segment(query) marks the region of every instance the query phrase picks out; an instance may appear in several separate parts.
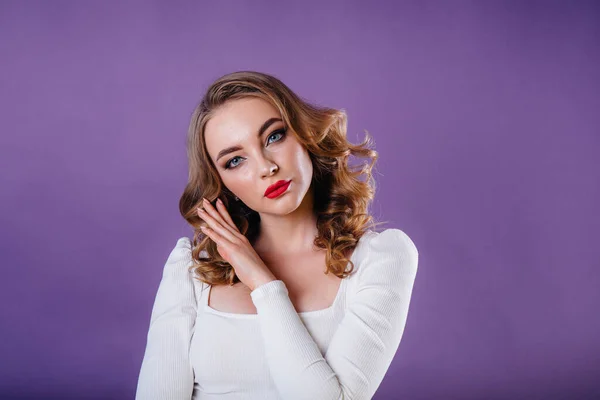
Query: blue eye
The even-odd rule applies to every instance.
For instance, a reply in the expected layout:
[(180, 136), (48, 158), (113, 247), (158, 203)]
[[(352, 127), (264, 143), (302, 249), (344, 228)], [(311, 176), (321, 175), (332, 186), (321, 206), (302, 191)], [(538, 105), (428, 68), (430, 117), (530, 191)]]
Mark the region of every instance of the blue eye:
[[(281, 129), (272, 133), (267, 140), (267, 145), (274, 142), (281, 141), (284, 136), (285, 136), (287, 129)], [(232, 166), (231, 165), (232, 161), (239, 158), (243, 158), (242, 157), (236, 156), (232, 158), (225, 164), (225, 169), (232, 169), (236, 168), (239, 163)], [(281, 135), (281, 138), (277, 140), (272, 141), (268, 141), (273, 137), (277, 135)]]
[[(234, 157), (229, 161), (228, 162), (225, 166), (226, 170), (227, 169), (233, 168), (231, 167), (230, 166), (232, 161), (238, 158), (239, 158), (241, 157), (238, 156)], [(234, 168), (235, 168), (235, 164), (233, 167)]]
[(269, 136), (268, 141), (267, 139), (268, 144), (272, 142), (269, 142), (269, 140), (270, 138), (275, 136), (279, 134), (283, 136), (285, 132), (284, 130), (280, 130), (273, 133), (273, 134)]

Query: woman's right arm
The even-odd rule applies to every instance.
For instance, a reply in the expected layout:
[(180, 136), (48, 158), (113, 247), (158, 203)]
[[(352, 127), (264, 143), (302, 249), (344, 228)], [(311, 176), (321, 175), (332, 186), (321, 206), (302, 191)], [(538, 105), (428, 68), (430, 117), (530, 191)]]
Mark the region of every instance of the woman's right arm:
[(197, 310), (197, 305), (192, 272), (188, 272), (188, 268), (191, 264), (191, 244), (189, 238), (181, 237), (171, 252), (164, 267), (162, 276), (153, 306), (145, 351), (140, 371), (135, 400), (142, 400), (187, 400), (191, 399), (194, 383), (194, 374), (189, 357), (190, 344), (193, 333)]

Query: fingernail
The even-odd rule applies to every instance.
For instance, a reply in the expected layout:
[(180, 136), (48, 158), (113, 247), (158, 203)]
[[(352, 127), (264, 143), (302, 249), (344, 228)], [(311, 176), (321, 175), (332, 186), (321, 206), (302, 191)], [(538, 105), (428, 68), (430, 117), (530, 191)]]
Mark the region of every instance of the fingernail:
[(223, 204), (220, 198), (218, 198), (217, 201), (219, 204)]

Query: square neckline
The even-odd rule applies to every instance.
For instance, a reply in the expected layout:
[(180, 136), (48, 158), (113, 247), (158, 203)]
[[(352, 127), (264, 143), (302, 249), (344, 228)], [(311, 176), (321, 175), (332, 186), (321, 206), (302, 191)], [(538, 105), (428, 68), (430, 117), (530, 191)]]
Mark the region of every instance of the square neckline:
[[(208, 303), (210, 292), (212, 285), (207, 285), (206, 288), (208, 291), (203, 302), (203, 311), (216, 315), (229, 318), (250, 319), (255, 319), (258, 317), (258, 313), (234, 313), (217, 310), (209, 306)], [(349, 276), (348, 277), (341, 279), (336, 295), (331, 305), (324, 309), (300, 312), (296, 312), (299, 316), (306, 317), (317, 316), (326, 314), (333, 310), (338, 304), (343, 293), (345, 293), (346, 287), (346, 281), (348, 280)], [(353, 251), (349, 261), (346, 265), (346, 269), (351, 261), (355, 264), (356, 259), (359, 247), (362, 245), (363, 239), (367, 234), (370, 234), (375, 231), (368, 229), (359, 240)]]

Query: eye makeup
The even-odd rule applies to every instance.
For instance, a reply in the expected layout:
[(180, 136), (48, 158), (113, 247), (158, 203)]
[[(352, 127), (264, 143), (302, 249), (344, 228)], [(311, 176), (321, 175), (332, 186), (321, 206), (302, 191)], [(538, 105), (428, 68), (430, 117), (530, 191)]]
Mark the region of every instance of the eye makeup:
[[(271, 144), (283, 141), (285, 137), (287, 132), (287, 128), (281, 128), (271, 133), (267, 139), (267, 146)], [(239, 158), (243, 160), (243, 157), (237, 156), (230, 158), (226, 163), (225, 162), (224, 169), (228, 170), (237, 168), (240, 164), (239, 162), (232, 166), (232, 161), (233, 161)], [(277, 140), (270, 142), (269, 141), (273, 136), (277, 135), (280, 134), (281, 138)]]

